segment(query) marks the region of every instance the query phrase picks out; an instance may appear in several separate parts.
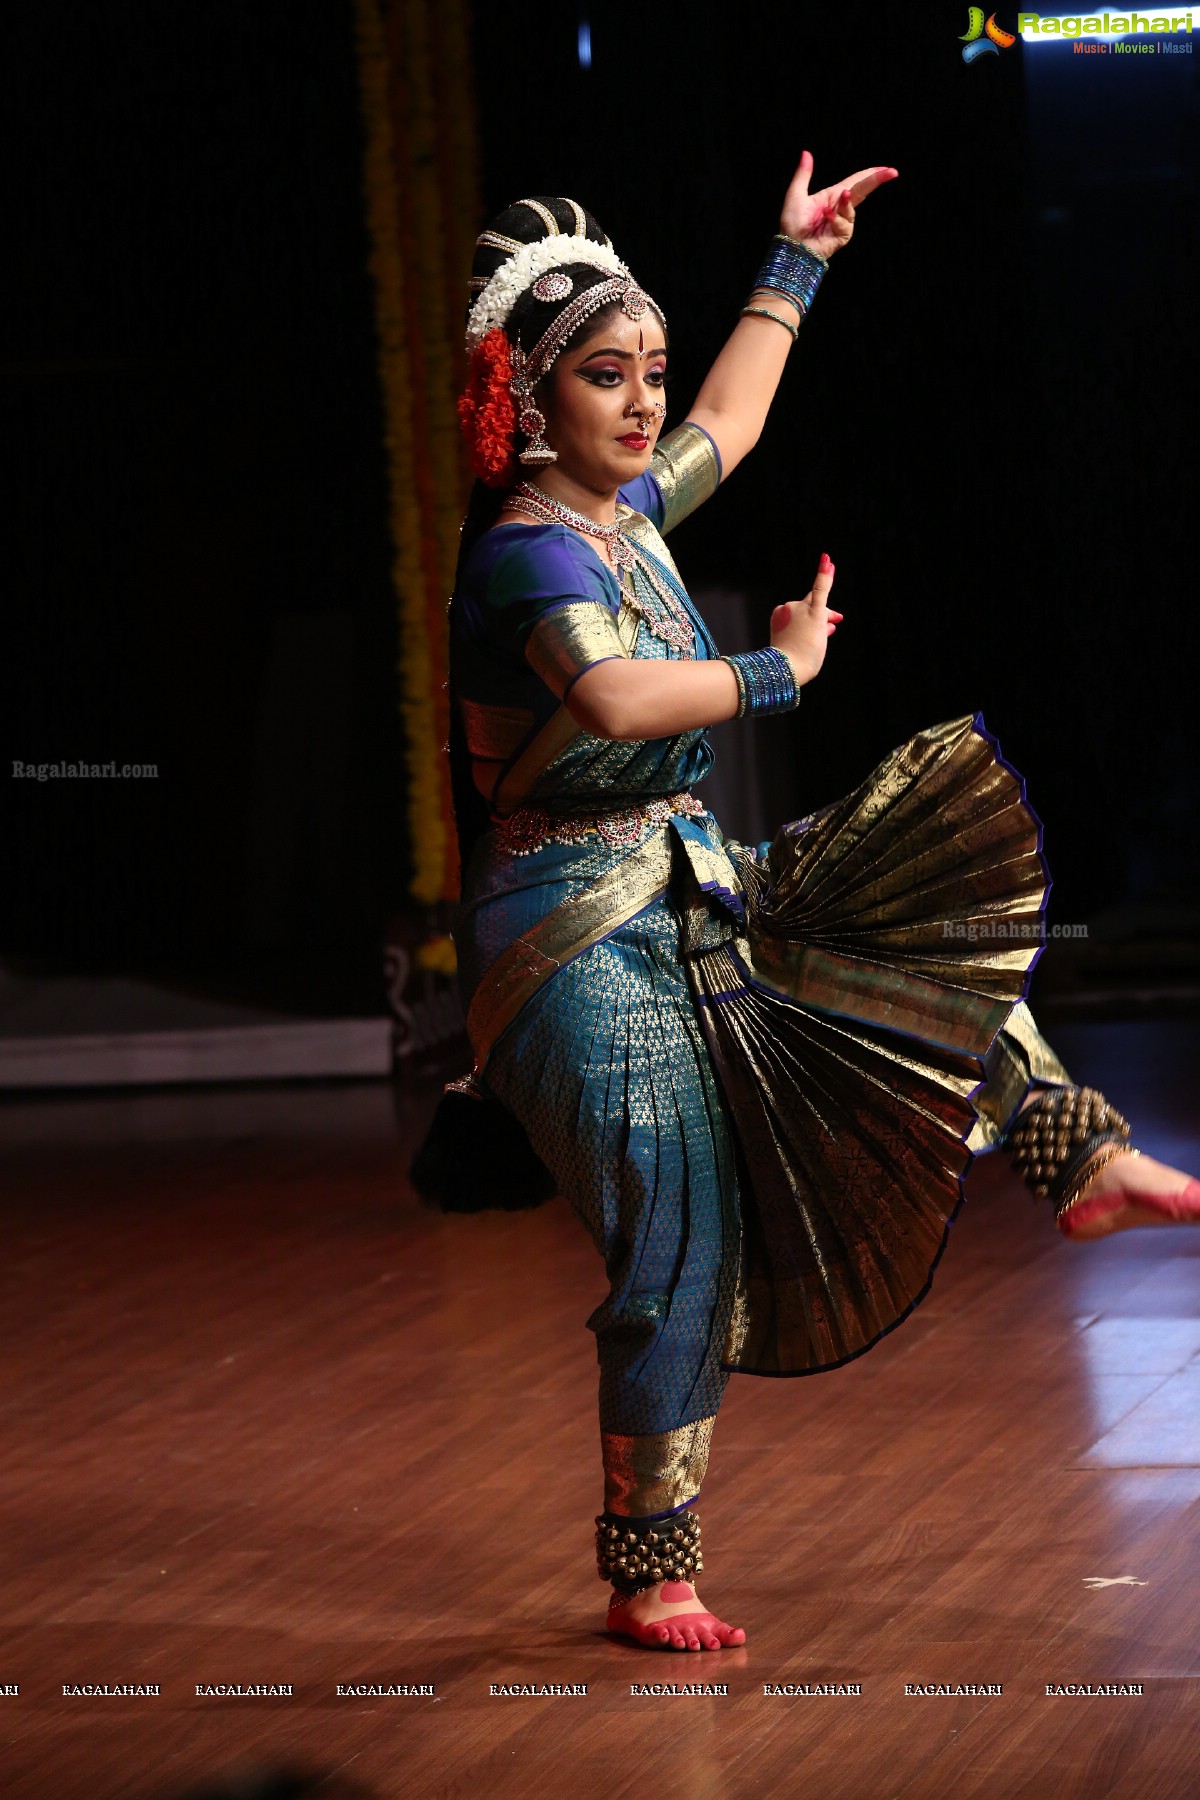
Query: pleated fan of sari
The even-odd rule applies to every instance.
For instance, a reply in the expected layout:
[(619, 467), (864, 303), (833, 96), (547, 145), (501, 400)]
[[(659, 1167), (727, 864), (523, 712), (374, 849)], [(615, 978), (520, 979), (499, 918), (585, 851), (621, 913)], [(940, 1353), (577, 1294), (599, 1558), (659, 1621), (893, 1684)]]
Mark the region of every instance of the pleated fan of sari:
[(1024, 998), (1042, 943), (1042, 917), (1049, 886), (1038, 820), (1026, 803), (1024, 785), (976, 716), (923, 731), (884, 760), (860, 789), (818, 813), (783, 826), (761, 861), (740, 844), (729, 847), (745, 889), (746, 932), (688, 958), (689, 977), (735, 1125), (743, 1179), (744, 1246), (738, 1310), (725, 1354), (731, 1367), (763, 1374), (803, 1374), (837, 1366), (862, 1353), (900, 1322), (927, 1292), (960, 1202), (983, 1057), (1015, 1004)]

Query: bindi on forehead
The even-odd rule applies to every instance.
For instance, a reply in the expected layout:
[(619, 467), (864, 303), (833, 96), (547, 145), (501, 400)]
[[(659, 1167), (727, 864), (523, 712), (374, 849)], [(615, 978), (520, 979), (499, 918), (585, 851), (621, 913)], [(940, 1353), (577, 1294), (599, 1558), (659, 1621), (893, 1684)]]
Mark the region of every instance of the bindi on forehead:
[(581, 368), (602, 357), (608, 357), (627, 362), (637, 359), (666, 357), (666, 348), (662, 346), (648, 350), (644, 348), (636, 353), (618, 346), (605, 346), (586, 354), (577, 366)]

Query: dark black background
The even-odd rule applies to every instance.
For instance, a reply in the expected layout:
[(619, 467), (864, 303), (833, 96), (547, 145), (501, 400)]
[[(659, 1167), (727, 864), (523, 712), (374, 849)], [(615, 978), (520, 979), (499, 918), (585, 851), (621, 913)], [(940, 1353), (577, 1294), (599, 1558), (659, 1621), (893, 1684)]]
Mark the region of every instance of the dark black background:
[[(806, 322), (760, 447), (672, 543), (691, 585), (748, 585), (763, 608), (806, 590), (821, 549), (835, 557), (844, 625), (786, 740), (798, 807), (835, 797), (919, 726), (980, 709), (1045, 821), (1057, 919), (1196, 917), (1194, 451), (1197, 85), (1192, 59), (1097, 59), (1021, 47), (964, 65), (965, 8), (604, 4), (476, 10), (477, 72), (487, 212), (527, 193), (570, 193), (596, 212), (672, 327), (672, 415), (681, 417), (747, 292), (801, 149), (814, 151), (817, 186), (879, 161), (901, 174), (866, 203)], [(6, 442), (4, 757), (157, 762), (160, 779), (139, 785), (4, 782), (6, 883), (0, 950), (88, 967), (203, 967), (292, 958), (332, 965), (358, 995), (376, 985), (382, 922), (404, 900), (408, 862), (381, 440), (361, 189), (361, 135), (349, 4), (95, 2), (9, 14), (5, 62), (8, 312), (3, 360)], [(263, 869), (278, 808), (299, 809), (304, 853), (292, 866)], [(578, 17), (591, 24), (593, 67), (578, 63)]]

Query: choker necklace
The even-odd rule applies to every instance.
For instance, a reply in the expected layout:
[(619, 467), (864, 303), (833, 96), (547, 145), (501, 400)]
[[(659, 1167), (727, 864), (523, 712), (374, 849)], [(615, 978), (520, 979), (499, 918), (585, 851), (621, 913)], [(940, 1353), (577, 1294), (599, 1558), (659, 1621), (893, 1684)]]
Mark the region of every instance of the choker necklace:
[(510, 509), (520, 511), (540, 521), (561, 523), (600, 540), (606, 545), (613, 563), (618, 570), (632, 569), (634, 561), (634, 549), (623, 536), (619, 521), (609, 525), (601, 524), (550, 496), (530, 483), (522, 481), (508, 494), (507, 503)]
[[(529, 483), (522, 481), (507, 496), (505, 506), (544, 523), (560, 523), (602, 541), (607, 547), (620, 581), (626, 570), (630, 576), (630, 586), (621, 585), (629, 606), (643, 621), (651, 633), (689, 655), (694, 654), (695, 638), (692, 622), (673, 596), (652, 574), (637, 554), (636, 548), (623, 534), (620, 521), (605, 526), (559, 501)], [(639, 594), (632, 590), (635, 569), (645, 578), (651, 592)]]

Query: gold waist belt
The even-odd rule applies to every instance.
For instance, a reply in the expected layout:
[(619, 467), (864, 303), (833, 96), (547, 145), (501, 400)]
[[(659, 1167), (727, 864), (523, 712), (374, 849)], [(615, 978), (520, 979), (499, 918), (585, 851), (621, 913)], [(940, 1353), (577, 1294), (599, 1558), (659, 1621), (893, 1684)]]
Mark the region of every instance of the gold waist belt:
[(637, 847), (649, 830), (665, 824), (673, 812), (699, 817), (708, 810), (688, 789), (669, 796), (656, 797), (642, 804), (559, 817), (538, 806), (521, 807), (496, 825), (496, 847), (512, 855), (530, 855), (547, 843), (582, 844), (593, 838), (617, 848)]

